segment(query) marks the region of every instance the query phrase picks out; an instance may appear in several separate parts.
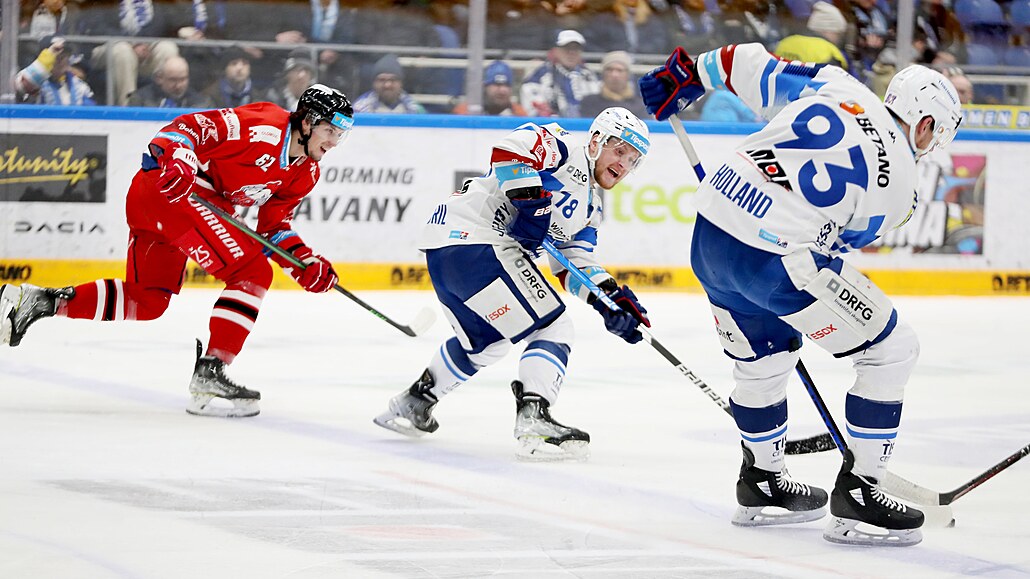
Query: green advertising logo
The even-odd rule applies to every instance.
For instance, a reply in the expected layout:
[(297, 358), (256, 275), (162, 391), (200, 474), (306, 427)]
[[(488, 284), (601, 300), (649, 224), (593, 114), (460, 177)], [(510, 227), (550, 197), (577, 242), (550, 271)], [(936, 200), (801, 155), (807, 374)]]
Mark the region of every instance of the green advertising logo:
[(622, 222), (664, 223), (669, 221), (690, 224), (694, 222), (696, 213), (690, 198), (696, 191), (697, 185), (685, 185), (669, 191), (657, 184), (647, 184), (634, 188), (621, 183), (606, 193), (604, 199), (604, 207), (606, 219)]

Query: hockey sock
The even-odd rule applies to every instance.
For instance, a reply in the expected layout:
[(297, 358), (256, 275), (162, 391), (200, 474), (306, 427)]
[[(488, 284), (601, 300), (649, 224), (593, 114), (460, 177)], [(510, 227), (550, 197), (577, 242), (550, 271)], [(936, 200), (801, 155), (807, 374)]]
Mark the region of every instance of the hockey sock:
[(227, 364), (231, 363), (241, 350), (255, 323), (267, 288), (247, 281), (227, 285), (215, 303), (210, 320), (210, 340), (207, 350), (207, 355), (217, 357)]
[(435, 381), (435, 385), (430, 389), (429, 393), (438, 400), (469, 379), (479, 370), (479, 366), (472, 362), (468, 354), (462, 347), (457, 337), (452, 337), (443, 344), (434, 355), (429, 365), (429, 370)]
[(731, 397), (730, 402), (734, 417), (745, 446), (755, 455), (755, 467), (767, 471), (778, 472), (783, 469), (788, 415), (786, 399), (772, 406), (754, 408), (738, 405)]
[(520, 359), (518, 371), (519, 380), (524, 384), (524, 391), (540, 395), (552, 405), (556, 402), (566, 371), (570, 349), (568, 345), (551, 341), (537, 340), (528, 344)]
[(900, 421), (902, 402), (884, 402), (867, 399), (848, 393), (846, 400), (845, 411), (846, 419), (847, 441), (855, 457), (854, 472), (882, 480), (892, 453)]
[(144, 287), (140, 284), (114, 279), (103, 279), (74, 287), (75, 295), (72, 299), (58, 303), (57, 315), (78, 319), (89, 319), (97, 321), (150, 320), (158, 318), (166, 311), (172, 294), (166, 290)]

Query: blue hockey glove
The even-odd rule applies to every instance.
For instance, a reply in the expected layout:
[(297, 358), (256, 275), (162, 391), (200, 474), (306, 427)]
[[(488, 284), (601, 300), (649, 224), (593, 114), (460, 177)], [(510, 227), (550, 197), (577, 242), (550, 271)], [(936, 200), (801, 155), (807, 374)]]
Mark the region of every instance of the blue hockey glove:
[(621, 288), (616, 287), (613, 291), (607, 291), (608, 296), (620, 307), (619, 311), (612, 310), (605, 305), (601, 299), (595, 300), (592, 305), (602, 316), (607, 330), (612, 333), (622, 338), (630, 344), (634, 344), (642, 340), (643, 336), (637, 327), (642, 323), (646, 328), (651, 326), (650, 322), (646, 315), (647, 311), (639, 302), (631, 289), (624, 284)]
[(685, 108), (705, 94), (705, 89), (698, 77), (695, 64), (683, 47), (678, 47), (669, 57), (665, 65), (651, 71), (639, 79), (639, 87), (647, 111), (655, 116), (657, 120), (663, 121)]
[(534, 252), (539, 249), (548, 232), (551, 216), (551, 192), (539, 189), (538, 197), (533, 198), (519, 197), (511, 200), (517, 211), (513, 220), (509, 223), (508, 232), (527, 252)]

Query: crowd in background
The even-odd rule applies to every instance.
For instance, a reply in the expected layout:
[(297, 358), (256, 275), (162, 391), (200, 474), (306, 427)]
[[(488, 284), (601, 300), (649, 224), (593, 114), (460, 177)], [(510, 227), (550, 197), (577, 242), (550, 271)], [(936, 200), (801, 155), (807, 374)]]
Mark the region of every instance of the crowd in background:
[[(20, 102), (199, 108), (230, 107), (267, 99), (291, 110), (302, 91), (316, 81), (339, 88), (352, 98), (357, 112), (468, 113), (462, 67), (431, 68), (401, 65), (406, 52), (342, 51), (311, 45), (334, 44), (404, 48), (464, 48), (468, 23), (468, 2), (453, 0), (288, 0), (266, 1), (186, 0), (26, 0), (20, 15), (19, 70), (15, 83)], [(679, 45), (694, 54), (728, 43), (759, 42), (780, 57), (842, 66), (881, 95), (896, 69), (896, 2), (889, 0), (488, 0), (487, 5), (486, 49), (539, 51), (546, 56), (531, 64), (509, 57), (488, 63), (483, 76), (483, 113), (492, 115), (589, 117), (609, 106), (624, 106), (643, 116), (635, 88), (634, 61), (642, 55), (663, 56)], [(985, 104), (1025, 104), (1002, 85), (970, 84), (960, 66), (1008, 65), (1030, 69), (1030, 0), (917, 0), (913, 48), (916, 61), (946, 71), (969, 102)], [(713, 92), (698, 113), (703, 119), (753, 121), (756, 117), (730, 93)], [(116, 37), (115, 41), (71, 43), (65, 37)], [(422, 103), (418, 95), (444, 95)], [(588, 64), (583, 53), (600, 55)]]

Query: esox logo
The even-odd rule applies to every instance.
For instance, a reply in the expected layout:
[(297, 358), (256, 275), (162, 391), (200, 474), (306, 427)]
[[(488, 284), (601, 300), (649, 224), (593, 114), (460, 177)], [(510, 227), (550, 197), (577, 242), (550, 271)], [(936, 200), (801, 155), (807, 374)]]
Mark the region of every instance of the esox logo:
[(486, 316), (489, 321), (494, 321), (496, 320), (510, 311), (510, 306), (507, 304), (490, 313)]
[(827, 336), (838, 330), (831, 324), (826, 327), (809, 334), (807, 335), (813, 340), (817, 340)]

